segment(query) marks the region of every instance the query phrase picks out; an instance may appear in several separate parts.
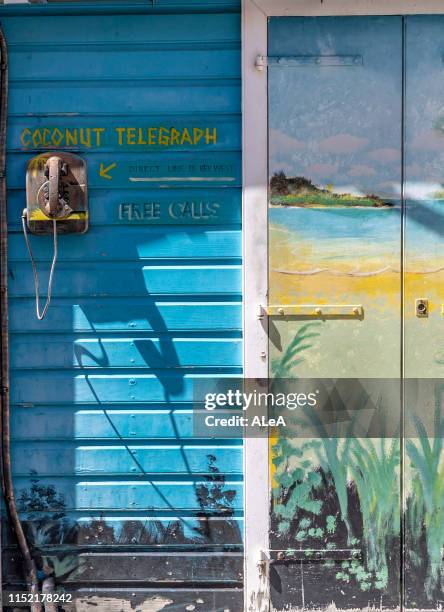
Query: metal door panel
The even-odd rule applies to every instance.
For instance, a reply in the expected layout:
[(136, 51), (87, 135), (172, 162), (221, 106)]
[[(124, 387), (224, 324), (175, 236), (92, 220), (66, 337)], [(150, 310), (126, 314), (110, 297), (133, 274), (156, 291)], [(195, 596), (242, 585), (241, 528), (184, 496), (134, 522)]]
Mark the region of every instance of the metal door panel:
[[(269, 232), (269, 306), (275, 306), (269, 318), (271, 378), (285, 378), (318, 379), (318, 384), (335, 391), (334, 408), (341, 411), (347, 426), (340, 431), (335, 425), (326, 430), (313, 409), (303, 411), (312, 429), (301, 430), (298, 437), (275, 430), (270, 440), (271, 455), (270, 586), (272, 608), (323, 609), (333, 602), (338, 608), (397, 607), (399, 603), (400, 504), (399, 381), (401, 362), (401, 303), (402, 83), (402, 19), (395, 17), (363, 18), (272, 18), (269, 23), (269, 159), (270, 183)], [(381, 402), (396, 425), (383, 433), (381, 426), (369, 434), (343, 409), (359, 409), (369, 378), (390, 392)], [(347, 395), (352, 387), (357, 394), (352, 405)], [(285, 315), (285, 307), (295, 307), (292, 315)]]
[[(406, 19), (405, 32), (405, 171), (404, 308), (405, 429), (404, 456), (405, 471), (404, 488), (405, 530), (405, 606), (414, 609), (439, 609), (444, 600), (442, 552), (444, 548), (444, 480), (443, 455), (444, 417), (442, 377), (444, 373), (443, 316), (444, 290), (443, 248), (444, 226), (444, 106), (443, 102), (444, 82), (444, 16), (414, 16)], [(416, 304), (419, 299), (427, 300), (427, 316), (418, 316)]]

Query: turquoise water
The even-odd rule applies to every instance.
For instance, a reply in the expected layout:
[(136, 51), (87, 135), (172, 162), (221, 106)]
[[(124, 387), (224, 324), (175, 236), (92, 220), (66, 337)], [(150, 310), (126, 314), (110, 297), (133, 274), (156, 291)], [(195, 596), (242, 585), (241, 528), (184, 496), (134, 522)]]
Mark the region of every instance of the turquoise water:
[[(281, 227), (293, 232), (308, 241), (320, 241), (339, 238), (361, 240), (371, 244), (377, 242), (383, 244), (398, 242), (401, 238), (401, 208), (397, 207), (381, 209), (375, 208), (338, 208), (334, 209), (320, 208), (269, 208), (269, 220), (272, 225)], [(417, 245), (422, 250), (435, 250), (439, 245), (442, 249), (444, 234), (444, 200), (416, 200), (407, 202), (405, 209), (406, 217), (406, 226), (405, 237), (407, 246)]]

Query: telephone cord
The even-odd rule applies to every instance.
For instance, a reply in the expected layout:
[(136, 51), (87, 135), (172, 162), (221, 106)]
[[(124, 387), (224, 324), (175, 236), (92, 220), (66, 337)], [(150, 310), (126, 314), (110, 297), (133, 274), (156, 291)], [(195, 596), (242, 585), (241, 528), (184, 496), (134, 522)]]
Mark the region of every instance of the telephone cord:
[(46, 301), (42, 311), (40, 311), (40, 302), (39, 277), (36, 264), (34, 257), (27, 230), (27, 224), (26, 209), (22, 216), (22, 225), (26, 244), (32, 266), (36, 300), (36, 315), (39, 320), (43, 320), (47, 313), (51, 300), (52, 289), (54, 276), (55, 268), (57, 262), (58, 252), (57, 227), (57, 223), (55, 219), (52, 220), (53, 228), (53, 257), (49, 275)]

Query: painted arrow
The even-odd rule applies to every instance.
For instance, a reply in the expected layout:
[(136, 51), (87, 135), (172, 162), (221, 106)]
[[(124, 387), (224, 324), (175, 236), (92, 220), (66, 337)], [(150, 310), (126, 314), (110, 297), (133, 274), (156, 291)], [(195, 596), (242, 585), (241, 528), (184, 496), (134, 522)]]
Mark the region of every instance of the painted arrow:
[(115, 163), (113, 163), (106, 167), (105, 167), (103, 163), (100, 163), (100, 168), (99, 173), (101, 178), (104, 178), (110, 180), (112, 179), (112, 176), (108, 173), (113, 169), (118, 165)]

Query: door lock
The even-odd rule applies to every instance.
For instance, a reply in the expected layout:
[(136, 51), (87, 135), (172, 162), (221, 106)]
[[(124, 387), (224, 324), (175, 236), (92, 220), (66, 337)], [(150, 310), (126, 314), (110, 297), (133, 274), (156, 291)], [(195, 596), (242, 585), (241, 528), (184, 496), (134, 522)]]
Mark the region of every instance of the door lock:
[(428, 317), (429, 313), (429, 308), (428, 299), (423, 298), (420, 298), (416, 299), (416, 316), (420, 318), (424, 318)]

